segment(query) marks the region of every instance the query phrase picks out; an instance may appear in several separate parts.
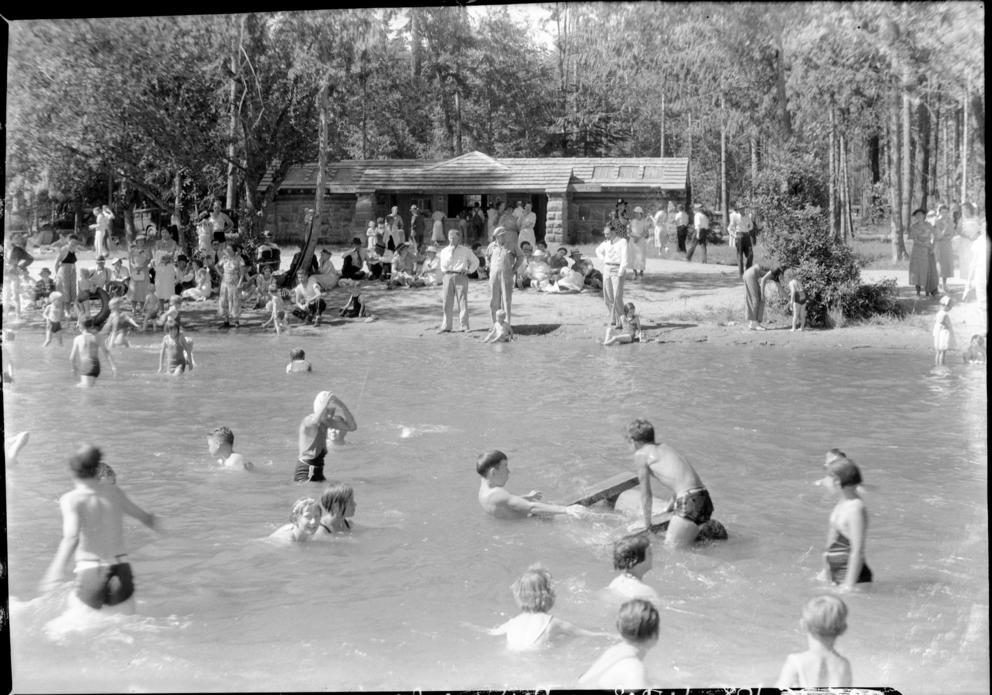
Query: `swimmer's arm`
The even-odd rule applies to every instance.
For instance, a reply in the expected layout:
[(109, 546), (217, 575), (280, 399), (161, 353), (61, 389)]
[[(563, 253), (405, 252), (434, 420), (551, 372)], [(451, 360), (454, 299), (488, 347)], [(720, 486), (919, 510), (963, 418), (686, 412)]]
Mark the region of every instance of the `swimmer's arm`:
[(586, 629), (575, 625), (567, 621), (556, 618), (553, 618), (551, 628), (552, 630), (562, 634), (578, 636), (593, 637), (608, 637), (613, 635), (614, 633)]
[(580, 505), (574, 505), (566, 506), (553, 504), (526, 499), (520, 496), (507, 493), (507, 497), (504, 504), (511, 509), (518, 512), (528, 514), (542, 514), (561, 515), (565, 514), (575, 517), (583, 516), (586, 510)]
[(63, 518), (63, 531), (61, 541), (54, 557), (40, 584), (41, 592), (46, 593), (54, 588), (60, 582), (67, 564), (77, 548), (79, 540), (80, 524), (78, 512), (73, 502), (67, 497), (63, 497), (60, 502)]
[(192, 341), (187, 337), (183, 336), (182, 340), (183, 342), (183, 348), (186, 354), (188, 362), (190, 369), (195, 368), (195, 361), (193, 355)]
[(341, 415), (336, 414), (332, 419), (331, 428), (346, 432), (357, 430), (357, 424), (352, 414), (346, 405), (336, 396), (332, 396), (330, 400), (340, 409)]
[(158, 373), (162, 372), (164, 364), (164, 360), (166, 349), (166, 338), (163, 338), (159, 356), (159, 360)]
[(864, 562), (864, 549), (867, 526), (867, 511), (862, 504), (856, 511), (849, 515), (849, 537), (851, 545), (849, 559), (849, 565), (841, 588), (847, 589), (853, 589), (861, 573)]
[(487, 633), (494, 636), (506, 634), (509, 628), (510, 620), (498, 626), (487, 630)]
[(651, 473), (649, 464), (645, 457), (641, 457), (639, 461), (638, 474), (642, 511), (645, 529), (649, 529), (651, 525), (653, 503), (651, 487)]

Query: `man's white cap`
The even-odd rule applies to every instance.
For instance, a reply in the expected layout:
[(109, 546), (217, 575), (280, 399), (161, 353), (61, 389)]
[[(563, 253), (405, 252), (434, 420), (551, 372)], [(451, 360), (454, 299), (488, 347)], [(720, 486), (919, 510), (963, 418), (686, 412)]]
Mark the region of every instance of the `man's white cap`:
[(315, 398), (313, 404), (313, 412), (316, 416), (322, 414), (326, 409), (333, 395), (331, 391), (320, 391)]

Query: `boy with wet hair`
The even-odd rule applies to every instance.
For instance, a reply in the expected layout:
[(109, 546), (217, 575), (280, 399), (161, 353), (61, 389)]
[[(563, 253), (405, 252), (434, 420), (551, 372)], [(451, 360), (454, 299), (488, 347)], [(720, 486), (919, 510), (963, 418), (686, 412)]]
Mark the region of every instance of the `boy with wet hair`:
[(627, 438), (634, 452), (634, 463), (638, 474), (644, 529), (649, 529), (651, 525), (653, 498), (651, 487), (652, 479), (672, 490), (674, 495), (665, 510), (674, 512), (667, 529), (665, 541), (666, 545), (673, 548), (684, 548), (692, 545), (698, 536), (700, 527), (709, 520), (714, 509), (708, 492), (695, 470), (682, 455), (669, 445), (656, 443), (653, 425), (645, 419), (638, 418), (629, 424), (627, 430)]
[(656, 605), (660, 605), (660, 598), (656, 591), (643, 581), (643, 577), (653, 566), (653, 559), (649, 535), (645, 532), (619, 539), (613, 546), (613, 561), (614, 569), (620, 571), (619, 575), (612, 580), (608, 589), (626, 599), (641, 599), (649, 601)]
[(233, 452), (234, 436), (233, 432), (226, 426), (221, 426), (214, 429), (208, 437), (208, 450), (211, 456), (217, 457), (217, 463), (226, 468), (249, 470), (254, 470), (254, 465), (248, 461), (240, 454)]
[(491, 450), (479, 456), (476, 467), (477, 472), (482, 478), (478, 498), (481, 506), (489, 514), (501, 519), (521, 518), (537, 514), (554, 515), (566, 514), (579, 519), (586, 514), (586, 509), (580, 505), (563, 506), (537, 501), (542, 498), (542, 492), (534, 490), (523, 496), (514, 495), (504, 488), (510, 474), (506, 454), (498, 450)]
[(64, 494), (59, 501), (63, 519), (63, 538), (41, 584), (41, 590), (48, 593), (59, 584), (70, 556), (75, 556), (75, 595), (81, 602), (94, 609), (121, 604), (129, 600), (134, 592), (133, 576), (123, 541), (123, 514), (132, 516), (150, 528), (155, 529), (155, 517), (134, 504), (118, 486), (101, 483), (99, 478), (103, 455), (99, 448), (85, 443), (69, 460), (68, 464), (75, 480), (75, 488)]
[(800, 625), (807, 636), (808, 651), (800, 653), (789, 654), (778, 679), (777, 688), (791, 688), (850, 687), (852, 683), (850, 662), (834, 650), (834, 644), (837, 638), (847, 630), (847, 606), (841, 599), (833, 595), (819, 595), (807, 602), (803, 609)]
[(293, 348), (290, 353), (290, 361), (287, 365), (286, 369), (286, 373), (312, 372), (312, 365), (306, 358), (304, 349), (298, 348)]
[(658, 610), (647, 600), (634, 599), (624, 603), (620, 608), (617, 621), (617, 629), (624, 642), (608, 648), (580, 679), (579, 684), (585, 687), (604, 689), (645, 689), (651, 686), (643, 660), (646, 654), (658, 641), (660, 619)]

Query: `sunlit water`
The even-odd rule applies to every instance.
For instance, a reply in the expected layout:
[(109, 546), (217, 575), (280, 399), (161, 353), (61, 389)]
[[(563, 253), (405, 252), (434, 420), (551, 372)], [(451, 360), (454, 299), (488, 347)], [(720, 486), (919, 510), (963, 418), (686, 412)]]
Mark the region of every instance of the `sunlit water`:
[[(117, 353), (121, 369), (89, 390), (73, 389), (63, 349), (37, 350), (34, 333), (20, 333), (13, 347), (18, 383), (4, 394), (6, 433), (29, 429), (32, 437), (18, 464), (6, 470), (14, 687), (15, 691), (158, 691), (566, 687), (612, 640), (585, 637), (537, 655), (512, 654), (484, 631), (516, 613), (509, 584), (537, 560), (553, 571), (558, 598), (553, 612), (582, 626), (612, 631), (616, 607), (597, 594), (612, 578), (610, 543), (624, 532), (620, 520), (496, 521), (480, 512), (474, 463), (480, 451), (499, 447), (511, 458), (510, 490), (542, 489), (552, 501), (632, 466), (620, 430), (633, 417), (644, 416), (700, 470), (731, 540), (674, 557), (659, 549), (648, 580), (665, 600), (659, 644), (646, 659), (659, 684), (674, 686), (773, 684), (786, 654), (805, 648), (797, 623), (803, 602), (824, 588), (815, 582), (832, 498), (816, 481), (826, 448), (843, 447), (862, 467), (871, 519), (867, 557), (877, 580), (869, 591), (848, 596), (850, 630), (838, 641), (860, 685), (892, 685), (904, 693), (988, 691), (988, 554), (985, 371), (958, 364), (935, 372), (925, 353), (744, 348), (643, 344), (605, 349), (596, 344), (529, 340), (494, 347), (466, 337), (373, 340), (331, 328), (321, 337), (195, 335), (199, 370), (181, 379), (154, 376), (158, 355), (150, 337)], [(35, 589), (61, 537), (57, 497), (71, 486), (64, 458), (83, 439), (100, 444), (128, 495), (164, 521), (161, 536), (128, 519), (126, 537), (137, 581), (137, 615), (65, 618), (69, 584), (46, 598)], [(284, 521), (294, 500), (321, 488), (291, 482), (298, 424), (318, 390), (331, 388), (351, 406), (361, 427), (329, 456), (328, 477), (354, 483), (358, 508), (353, 538), (280, 549), (259, 541)], [(236, 448), (260, 466), (255, 474), (215, 469), (206, 452), (206, 434), (222, 423), (236, 431)], [(313, 375), (286, 376), (283, 363), (290, 344), (303, 346), (316, 366)]]

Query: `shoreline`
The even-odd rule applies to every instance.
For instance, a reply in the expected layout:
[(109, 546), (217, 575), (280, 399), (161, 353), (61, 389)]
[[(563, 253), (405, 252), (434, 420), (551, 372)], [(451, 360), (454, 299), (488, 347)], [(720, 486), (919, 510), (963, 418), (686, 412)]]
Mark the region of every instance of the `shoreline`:
[[(938, 308), (937, 298), (916, 298), (906, 270), (862, 270), (862, 282), (896, 279), (899, 299), (908, 312), (904, 319), (887, 318), (833, 328), (808, 328), (804, 331), (791, 332), (791, 317), (768, 310), (765, 331), (748, 331), (744, 319), (744, 291), (735, 266), (662, 258), (649, 249), (644, 279), (625, 281), (625, 300), (635, 303), (648, 344), (705, 343), (724, 346), (777, 347), (788, 349), (890, 349), (932, 353), (931, 327)], [(433, 336), (441, 317), (441, 287), (386, 289), (384, 282), (362, 281), (357, 289), (375, 320), (339, 318), (336, 311), (348, 301), (352, 290), (338, 286), (324, 294), (328, 307), (320, 327), (304, 325), (291, 318), (291, 335), (319, 335), (332, 330), (360, 330), (374, 335)], [(607, 318), (601, 293), (586, 289), (578, 294), (550, 294), (529, 289), (513, 291), (512, 320), (518, 345), (534, 341), (603, 340)], [(203, 302), (183, 301), (182, 312), (184, 329), (192, 333), (262, 334), (259, 326), (268, 318), (263, 309), (243, 309), (240, 328), (222, 329), (216, 317), (216, 298)], [(978, 302), (955, 303), (950, 313), (957, 342), (947, 364), (957, 363), (956, 355), (966, 348), (971, 335), (987, 333), (987, 315)], [(446, 335), (481, 340), (490, 327), (488, 280), (469, 281), (470, 332)], [(4, 327), (43, 333), (40, 308), (27, 310), (20, 321), (5, 320)], [(29, 269), (35, 278), (40, 267), (52, 267), (55, 251), (40, 251)], [(952, 298), (960, 298), (964, 281), (953, 278), (947, 282)], [(93, 268), (95, 255), (91, 250), (80, 253), (80, 265)], [(281, 269), (287, 269), (292, 255), (284, 249)], [(595, 258), (592, 245), (579, 246), (584, 255)], [(133, 336), (162, 334), (160, 327)], [(334, 247), (334, 255), (340, 257), (343, 247)]]

